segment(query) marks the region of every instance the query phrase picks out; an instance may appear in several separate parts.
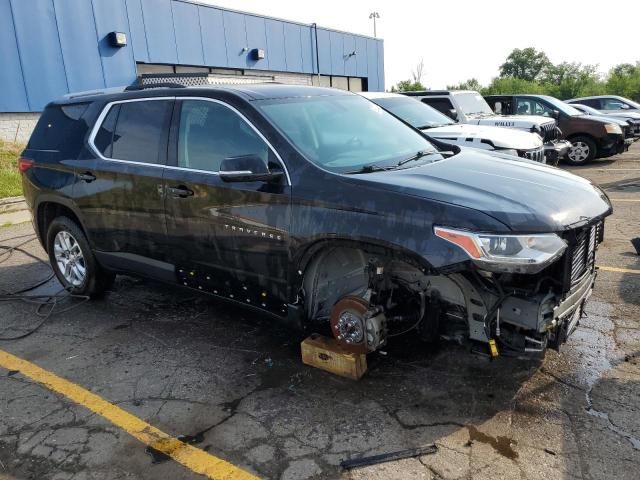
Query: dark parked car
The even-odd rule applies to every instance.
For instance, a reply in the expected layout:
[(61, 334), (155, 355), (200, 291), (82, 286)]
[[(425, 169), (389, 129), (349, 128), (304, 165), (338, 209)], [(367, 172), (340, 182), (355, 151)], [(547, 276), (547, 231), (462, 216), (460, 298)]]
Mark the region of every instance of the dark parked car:
[(576, 98), (567, 100), (567, 103), (577, 103), (589, 106), (603, 112), (640, 112), (640, 104), (624, 97), (613, 95), (602, 95), (598, 96), (593, 96)]
[(564, 136), (572, 145), (564, 160), (569, 164), (582, 165), (596, 158), (603, 158), (624, 152), (634, 140), (627, 138), (618, 121), (614, 120), (605, 120), (588, 116), (564, 102), (550, 96), (522, 94), (520, 95), (496, 95), (486, 96), (485, 99), (496, 113), (509, 114), (546, 116), (556, 118), (558, 125)]
[(160, 88), (75, 96), (48, 104), (20, 161), (24, 190), (36, 230), (59, 280), (71, 292), (95, 297), (107, 290), (117, 272), (133, 273), (214, 295), (313, 331), (327, 331), (351, 351), (374, 351), (398, 333), (436, 339), (440, 329), (462, 324), (468, 338), (518, 352), (543, 351), (548, 345), (559, 346), (577, 325), (596, 278), (595, 255), (603, 234), (604, 218), (612, 212), (608, 198), (597, 186), (572, 174), (510, 156), (439, 144), (360, 96), (333, 89), (265, 84), (208, 88)]
[(631, 127), (626, 135), (635, 137), (636, 141), (640, 136), (640, 113), (623, 111), (609, 112), (605, 113), (595, 109), (586, 105), (572, 103), (571, 106), (583, 112), (584, 114), (603, 118), (606, 120), (613, 119), (624, 122)]

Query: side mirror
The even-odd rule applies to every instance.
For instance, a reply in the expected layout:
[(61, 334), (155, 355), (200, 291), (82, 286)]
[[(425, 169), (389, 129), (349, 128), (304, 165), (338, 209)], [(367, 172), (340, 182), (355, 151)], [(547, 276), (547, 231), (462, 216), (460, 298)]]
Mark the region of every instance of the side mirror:
[(558, 120), (560, 116), (560, 112), (557, 110), (552, 110), (551, 115), (554, 119)]
[(457, 121), (458, 119), (458, 114), (456, 110), (454, 109), (450, 109), (449, 112), (449, 117), (453, 118), (452, 119)]
[(263, 160), (257, 155), (253, 154), (225, 158), (220, 165), (219, 175), (222, 180), (228, 182), (252, 182), (256, 181), (267, 182), (276, 180), (282, 177), (283, 172), (271, 172)]

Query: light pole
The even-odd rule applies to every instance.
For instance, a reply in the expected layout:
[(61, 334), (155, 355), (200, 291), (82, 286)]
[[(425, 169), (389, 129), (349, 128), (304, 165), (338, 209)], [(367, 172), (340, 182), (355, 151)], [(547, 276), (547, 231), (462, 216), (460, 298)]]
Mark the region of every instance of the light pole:
[(380, 17), (379, 13), (376, 11), (375, 11), (371, 13), (370, 12), (369, 19), (373, 19), (374, 34), (374, 38), (377, 38), (376, 23), (376, 19), (379, 19)]

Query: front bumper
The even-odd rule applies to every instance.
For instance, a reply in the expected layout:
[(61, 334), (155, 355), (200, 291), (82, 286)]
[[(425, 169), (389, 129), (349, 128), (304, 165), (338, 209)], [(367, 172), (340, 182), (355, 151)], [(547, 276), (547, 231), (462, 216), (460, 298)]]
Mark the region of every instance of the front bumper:
[(565, 157), (569, 150), (571, 146), (570, 142), (566, 140), (560, 140), (556, 141), (545, 143), (544, 148), (546, 163), (552, 165), (557, 165), (559, 161)]
[(626, 143), (627, 141), (622, 134), (608, 134), (600, 140), (598, 148), (597, 157), (600, 158), (610, 157), (611, 156), (622, 153), (627, 150), (632, 142), (628, 144)]

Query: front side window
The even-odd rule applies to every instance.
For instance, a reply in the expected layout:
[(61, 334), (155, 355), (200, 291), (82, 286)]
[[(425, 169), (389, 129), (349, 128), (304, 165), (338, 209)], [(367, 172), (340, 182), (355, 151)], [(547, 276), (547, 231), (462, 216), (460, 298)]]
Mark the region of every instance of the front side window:
[(168, 100), (146, 100), (142, 101), (126, 102), (113, 105), (104, 119), (94, 138), (94, 144), (104, 157), (112, 159), (153, 164), (158, 164), (163, 162), (166, 149), (166, 141), (171, 113), (172, 101)]
[(613, 98), (605, 98), (603, 99), (602, 100), (602, 109), (605, 110), (620, 110), (625, 109), (630, 107), (624, 103), (620, 100)]
[(552, 116), (552, 110), (546, 105), (542, 103), (532, 99), (527, 98), (525, 99), (517, 99), (517, 107), (516, 111), (518, 115), (531, 115), (548, 116)]
[(254, 103), (308, 160), (328, 170), (336, 172), (351, 172), (366, 165), (391, 166), (419, 151), (424, 152), (436, 152), (435, 148), (420, 134), (375, 104), (361, 97), (354, 95), (337, 95), (258, 101)]
[(179, 136), (178, 141), (178, 167), (214, 172), (218, 172), (224, 158), (246, 156), (258, 156), (268, 165), (270, 149), (261, 137), (235, 112), (222, 104), (201, 100), (184, 100), (181, 107)]

